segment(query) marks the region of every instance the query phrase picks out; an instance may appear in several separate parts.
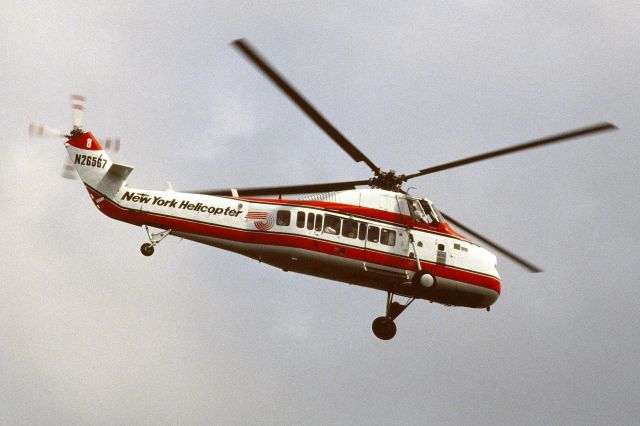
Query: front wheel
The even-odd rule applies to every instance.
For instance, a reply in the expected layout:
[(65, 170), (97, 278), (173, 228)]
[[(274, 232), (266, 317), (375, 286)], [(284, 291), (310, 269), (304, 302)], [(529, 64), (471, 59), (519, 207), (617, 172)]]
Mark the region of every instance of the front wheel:
[(393, 320), (387, 317), (378, 317), (373, 321), (372, 325), (372, 329), (375, 336), (382, 340), (388, 340), (392, 339), (395, 335), (397, 330), (396, 326)]
[(154, 248), (152, 244), (148, 243), (144, 243), (141, 247), (140, 249), (141, 253), (145, 256), (151, 256), (154, 252)]

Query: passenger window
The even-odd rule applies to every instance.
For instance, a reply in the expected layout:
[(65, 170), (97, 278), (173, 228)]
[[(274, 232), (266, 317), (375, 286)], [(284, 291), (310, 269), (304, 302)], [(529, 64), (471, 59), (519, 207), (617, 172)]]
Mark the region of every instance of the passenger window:
[(366, 232), (367, 226), (366, 224), (361, 222), (362, 223), (359, 223), (358, 240), (365, 240), (366, 238)]
[(348, 219), (344, 219), (342, 225), (342, 236), (349, 238), (356, 238), (358, 230), (358, 222)]
[(300, 211), (300, 212), (297, 213), (296, 226), (299, 228), (303, 228), (305, 224), (305, 212)]
[(314, 222), (315, 214), (313, 213), (309, 213), (307, 219), (307, 229), (312, 230), (314, 227)]
[(315, 231), (319, 232), (323, 230), (322, 229), (323, 215), (319, 214), (317, 214), (315, 220)]
[(289, 226), (291, 217), (291, 212), (287, 210), (278, 210), (277, 213), (276, 224), (280, 226)]
[(381, 232), (380, 241), (381, 243), (386, 245), (393, 246), (395, 245), (396, 236), (396, 232), (392, 230), (384, 229), (382, 229)]
[(340, 218), (332, 215), (325, 215), (324, 226), (324, 232), (328, 234), (338, 235), (340, 231)]
[(380, 228), (373, 226), (369, 226), (367, 240), (370, 242), (378, 243), (379, 241)]

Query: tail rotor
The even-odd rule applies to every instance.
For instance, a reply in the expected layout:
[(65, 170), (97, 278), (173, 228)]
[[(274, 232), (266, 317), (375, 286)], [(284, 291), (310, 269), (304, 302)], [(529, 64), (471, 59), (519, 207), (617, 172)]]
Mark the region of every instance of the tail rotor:
[[(69, 139), (84, 133), (82, 126), (86, 104), (86, 97), (75, 94), (71, 96), (72, 120), (72, 129), (68, 134), (58, 129), (49, 127), (38, 123), (30, 122), (28, 131), (30, 137), (45, 138), (50, 138), (55, 137)], [(61, 175), (65, 178), (74, 180), (78, 178), (75, 168), (67, 156)], [(105, 151), (119, 152), (120, 146), (120, 138), (106, 137), (104, 147)]]

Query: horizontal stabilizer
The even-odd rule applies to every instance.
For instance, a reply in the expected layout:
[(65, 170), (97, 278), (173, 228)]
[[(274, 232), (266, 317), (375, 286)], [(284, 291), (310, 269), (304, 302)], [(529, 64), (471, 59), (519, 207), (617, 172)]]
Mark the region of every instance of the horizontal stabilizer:
[(107, 174), (111, 174), (115, 178), (122, 179), (120, 180), (125, 181), (134, 168), (132, 167), (115, 163), (113, 163), (109, 169)]
[(125, 181), (133, 169), (134, 168), (124, 165), (113, 163), (106, 174), (104, 176), (99, 183), (97, 190), (108, 196), (114, 196), (125, 183)]

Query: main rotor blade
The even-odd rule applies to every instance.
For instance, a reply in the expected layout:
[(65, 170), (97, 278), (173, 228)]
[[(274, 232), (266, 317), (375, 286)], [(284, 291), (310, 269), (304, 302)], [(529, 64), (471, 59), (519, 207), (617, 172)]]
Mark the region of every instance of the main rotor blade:
[(486, 237), (472, 230), (450, 216), (440, 212), (447, 221), (490, 246), (497, 251), (506, 256), (531, 272), (535, 273), (542, 272), (542, 269), (536, 266), (496, 243), (490, 240)]
[(617, 127), (610, 123), (604, 122), (590, 126), (550, 136), (544, 138), (502, 149), (470, 157), (421, 170), (417, 173), (405, 176), (404, 179), (406, 181), (410, 179), (475, 162), (482, 161), (491, 158), (529, 149), (545, 145), (559, 142), (600, 132), (617, 129)]
[(290, 84), (269, 64), (257, 52), (245, 39), (238, 39), (231, 44), (238, 49), (255, 65), (299, 107), (317, 125), (334, 141), (357, 162), (363, 161), (375, 172), (379, 171), (379, 167), (369, 159), (354, 145), (331, 124)]
[[(369, 180), (361, 180), (359, 181), (340, 182), (317, 184), (271, 187), (247, 188), (240, 188), (236, 189), (239, 196), (252, 196), (275, 195), (303, 194), (335, 191), (353, 189), (359, 185), (364, 185), (368, 184)], [(187, 192), (207, 195), (222, 196), (229, 196), (233, 194), (231, 189), (220, 190), (188, 191)]]

